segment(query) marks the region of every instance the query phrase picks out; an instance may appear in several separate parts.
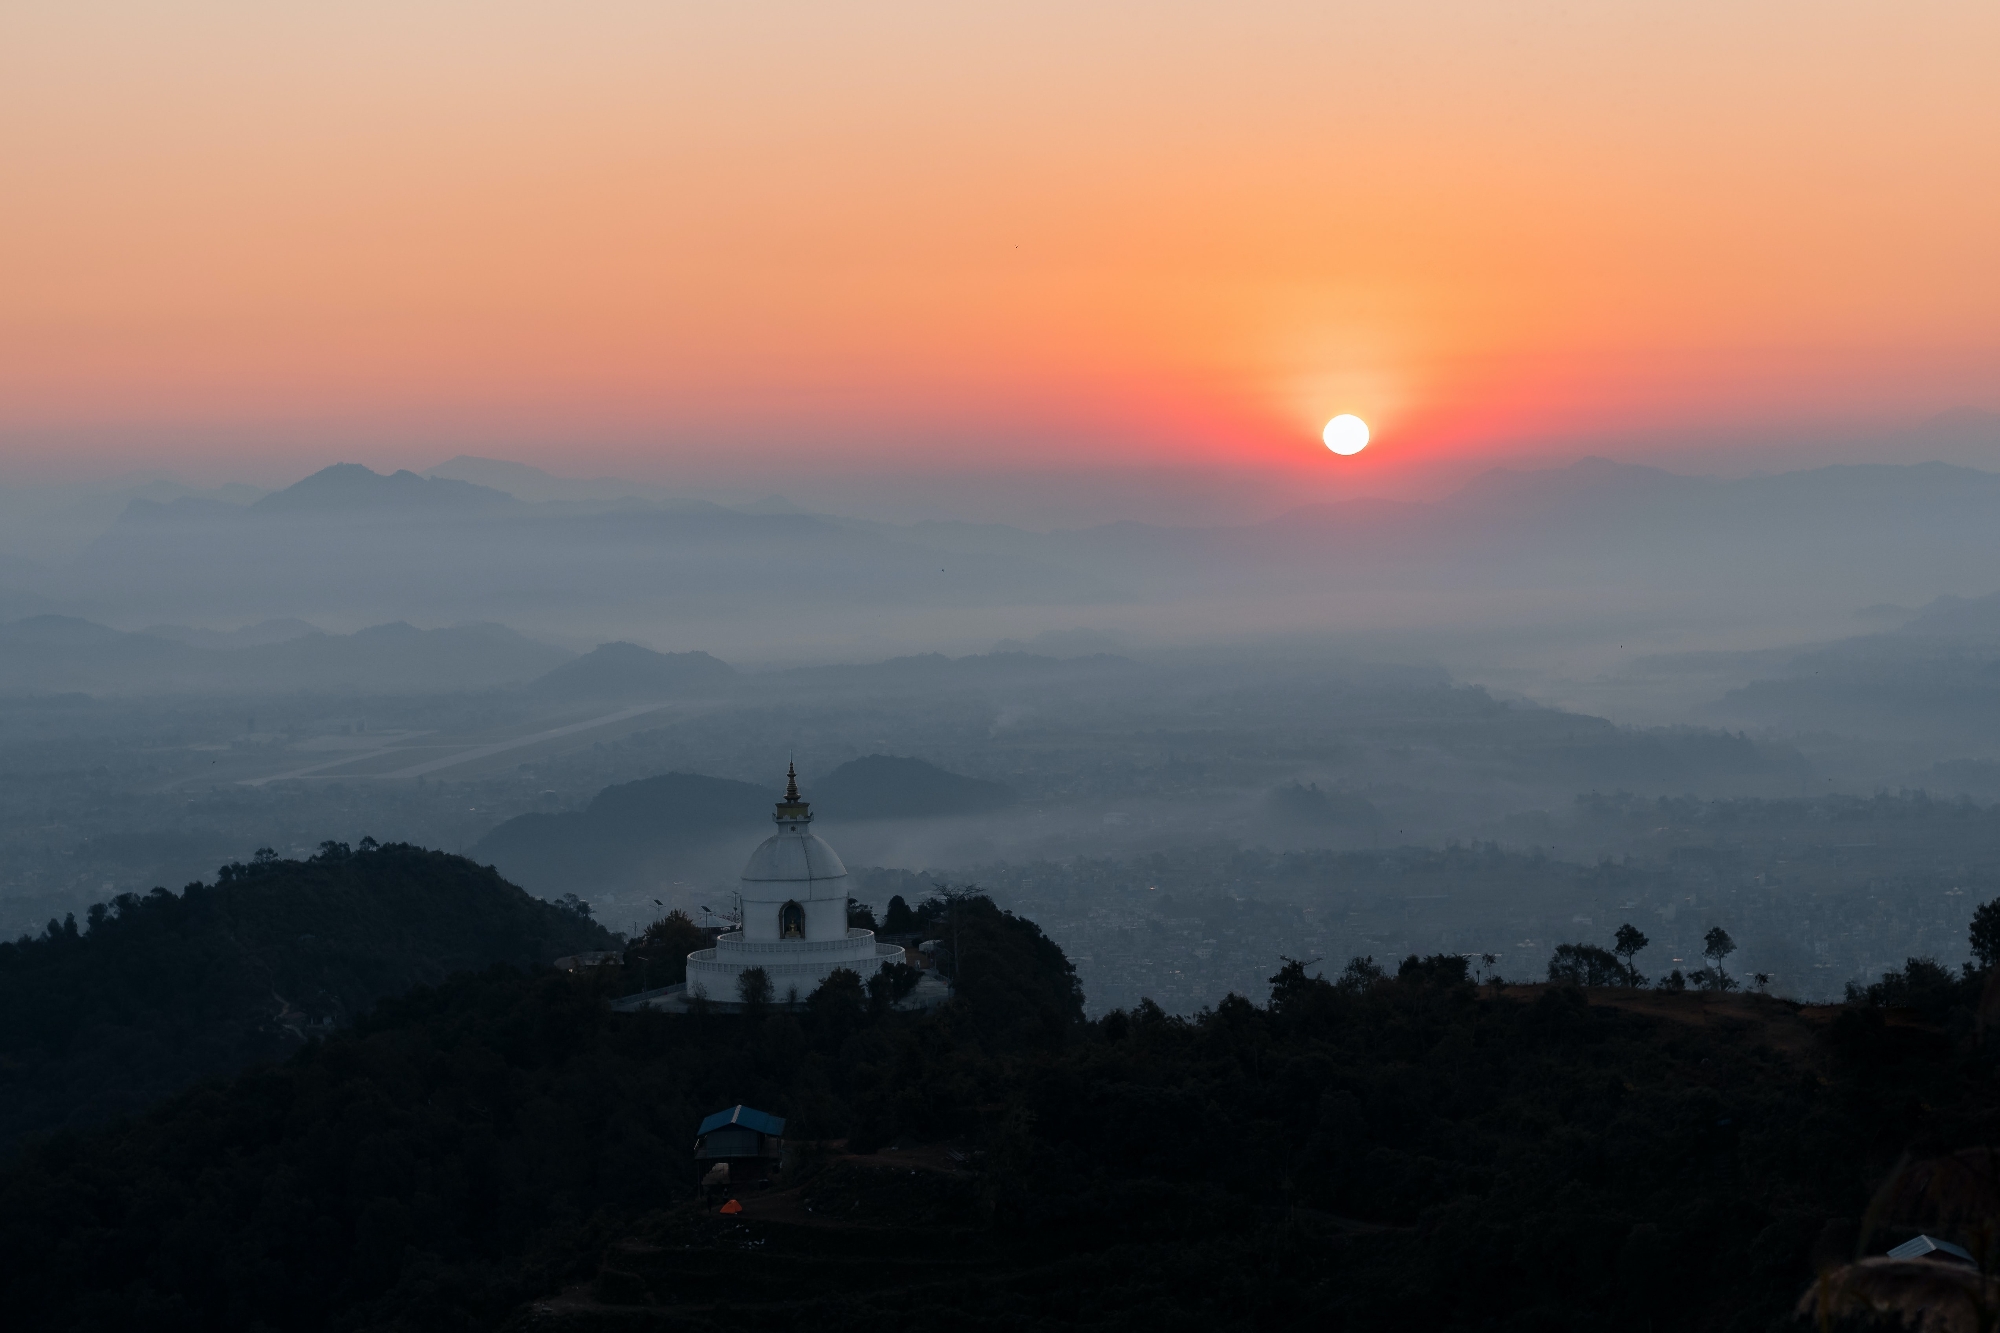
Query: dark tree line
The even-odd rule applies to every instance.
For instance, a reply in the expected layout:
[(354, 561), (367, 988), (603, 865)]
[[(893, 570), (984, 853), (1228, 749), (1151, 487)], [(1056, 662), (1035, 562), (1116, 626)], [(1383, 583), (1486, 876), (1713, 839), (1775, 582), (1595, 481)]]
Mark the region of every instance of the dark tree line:
[[(1582, 986), (1646, 988), (1654, 983), (1636, 967), (1636, 957), (1650, 945), (1650, 939), (1629, 922), (1618, 927), (1611, 950), (1587, 943), (1560, 943), (1555, 949), (1547, 968), (1548, 981)], [(1684, 976), (1677, 968), (1660, 980), (1659, 988), (1673, 994), (1692, 986), (1699, 990), (1725, 992), (1737, 989), (1740, 983), (1725, 970), (1724, 961), (1737, 947), (1725, 929), (1717, 925), (1705, 933), (1704, 954), (1710, 965)], [(1760, 984), (1768, 979), (1759, 974)]]
[(377, 846), (369, 839), (358, 850), (328, 842), (308, 861), (281, 860), (266, 848), (249, 862), (223, 866), (213, 883), (122, 896), (90, 908), (85, 924), (52, 921), (42, 935), (0, 944), (0, 1151), (31, 1134), (142, 1109), (197, 1078), (234, 1073), (255, 1061), (283, 1058), (309, 1037), (344, 1025), (379, 999), (495, 962), (539, 966), (562, 954), (609, 947), (612, 938), (585, 917), (533, 898), (463, 858), (403, 845)]
[[(1286, 962), (1263, 1006), (1237, 996), (1189, 1018), (1147, 1004), (1084, 1022), (1069, 964), (1035, 927), (968, 893), (952, 903), (961, 991), (943, 1011), (917, 1017), (885, 1008), (850, 974), (793, 1008), (687, 1017), (611, 1012), (622, 976), (491, 969), (381, 1004), (348, 1034), (313, 1042), (285, 1064), (180, 1095), (131, 1121), (47, 1143), (0, 1177), (0, 1299), (23, 1327), (288, 1330), (496, 1328), (530, 1299), (598, 1272), (622, 1235), (652, 1233), (692, 1204), (692, 1130), (706, 1112), (741, 1101), (786, 1115), (798, 1141), (840, 1140), (861, 1153), (905, 1138), (958, 1143), (971, 1164), (957, 1193), (877, 1206), (866, 1258), (840, 1259), (836, 1233), (808, 1233), (801, 1246), (832, 1246), (811, 1287), (760, 1315), (753, 1266), (728, 1323), (739, 1328), (877, 1328), (885, 1315), (843, 1285), (942, 1235), (963, 1233), (991, 1280), (923, 1288), (925, 1317), (977, 1329), (1023, 1326), (1036, 1309), (1083, 1327), (1767, 1328), (1779, 1325), (1829, 1245), (1850, 1249), (1876, 1180), (1911, 1143), (1953, 1143), (1986, 1122), (1995, 1059), (1977, 1037), (1974, 994), (1986, 976), (1903, 972), (1842, 1014), (1811, 1057), (1784, 1055), (1755, 1031), (1650, 1020), (1558, 985), (1527, 1003), (1476, 989), (1460, 956), (1354, 961), (1330, 980)], [(1925, 1028), (1885, 1024), (1888, 1005), (1931, 1005)], [(806, 1187), (823, 1202), (840, 1197), (838, 1172)]]
[[(1954, 974), (1919, 960), (1865, 989), (1803, 1048), (1747, 1024), (1684, 1025), (1619, 1008), (1617, 997), (1559, 983), (1526, 1001), (1475, 986), (1461, 956), (1356, 959), (1330, 979), (1286, 960), (1262, 1005), (1240, 996), (1182, 1018), (1148, 1002), (1086, 1022), (1073, 967), (1034, 925), (965, 890), (910, 909), (946, 944), (957, 997), (932, 1014), (899, 1013), (848, 972), (800, 1003), (681, 1017), (611, 1010), (627, 973), (489, 967), (390, 999), (279, 1064), (186, 1091), (109, 1127), (57, 1135), (0, 1173), (0, 1304), (22, 1328), (329, 1331), (499, 1328), (535, 1298), (604, 1273), (628, 1241), (705, 1247), (674, 1299), (730, 1299), (721, 1328), (862, 1330), (908, 1314), (977, 1331), (1053, 1325), (1102, 1328), (1764, 1329), (1782, 1327), (1817, 1266), (1885, 1242), (1869, 1198), (1899, 1158), (1993, 1140), (1995, 1053), (1982, 1018), (2000, 911), (1980, 909), (1973, 967)], [(826, 1207), (868, 1208), (871, 1233), (804, 1230), (784, 1264), (762, 1258), (755, 1234), (701, 1230), (690, 1147), (701, 1117), (739, 1101), (784, 1115), (799, 1145), (842, 1143), (864, 1161), (903, 1140), (956, 1145), (966, 1168), (931, 1192), (858, 1194), (854, 1169), (803, 1151), (789, 1180)], [(939, 1279), (870, 1296), (907, 1253), (948, 1256)], [(383, 849), (313, 863), (337, 879)], [(627, 1275), (622, 1299), (654, 1300), (644, 1280)], [(1604, 954), (1626, 979), (1639, 946)]]

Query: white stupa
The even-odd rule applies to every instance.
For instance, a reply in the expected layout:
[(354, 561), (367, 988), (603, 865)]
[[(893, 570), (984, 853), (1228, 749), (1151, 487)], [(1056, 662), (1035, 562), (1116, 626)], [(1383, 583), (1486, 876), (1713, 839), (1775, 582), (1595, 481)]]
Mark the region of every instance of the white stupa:
[(741, 928), (718, 936), (715, 947), (690, 953), (687, 968), (687, 994), (729, 1004), (739, 1000), (739, 976), (749, 968), (762, 968), (771, 980), (774, 1001), (805, 998), (836, 969), (847, 968), (867, 978), (885, 965), (905, 961), (902, 947), (877, 943), (874, 931), (848, 927), (849, 883), (844, 865), (830, 846), (809, 830), (813, 815), (797, 789), (795, 768), (790, 768), (785, 799), (777, 804), (773, 818), (778, 830), (754, 850), (742, 874), (738, 895)]

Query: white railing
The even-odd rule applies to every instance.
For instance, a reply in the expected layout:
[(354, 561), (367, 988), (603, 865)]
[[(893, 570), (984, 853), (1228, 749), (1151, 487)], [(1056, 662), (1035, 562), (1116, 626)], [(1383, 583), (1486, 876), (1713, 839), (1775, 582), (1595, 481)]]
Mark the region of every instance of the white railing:
[[(757, 964), (775, 982), (794, 976), (821, 979), (830, 971), (860, 960), (835, 959), (830, 962), (777, 962)], [(733, 979), (743, 969), (735, 964), (708, 962), (704, 960), (691, 960), (689, 974), (691, 986), (698, 974), (722, 976)], [(858, 966), (850, 970), (861, 971)]]
[(873, 941), (874, 932), (859, 928), (850, 928), (843, 939), (810, 941), (806, 940), (792, 940), (745, 942), (740, 931), (726, 933), (718, 937), (717, 948), (690, 955), (697, 958), (702, 953), (714, 956), (718, 951), (733, 956), (747, 953), (770, 954), (791, 954), (839, 951), (865, 954), (866, 944)]
[[(904, 960), (907, 953), (902, 946), (875, 942), (873, 931), (851, 927), (846, 939), (830, 941), (788, 941), (768, 943), (745, 943), (725, 935), (719, 938), (718, 946), (689, 953), (688, 982), (691, 994), (698, 989), (710, 992), (710, 998), (726, 998), (714, 992), (731, 988), (747, 964), (746, 954), (764, 956), (754, 965), (762, 968), (781, 994), (791, 982), (815, 984), (836, 967), (849, 966), (865, 975), (883, 965)], [(844, 955), (826, 956), (835, 948), (849, 951)]]

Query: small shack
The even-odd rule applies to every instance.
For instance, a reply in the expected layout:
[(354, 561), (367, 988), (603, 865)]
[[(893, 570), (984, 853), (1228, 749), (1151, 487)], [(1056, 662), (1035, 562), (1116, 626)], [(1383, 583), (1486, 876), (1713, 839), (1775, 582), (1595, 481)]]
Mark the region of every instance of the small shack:
[(768, 1179), (778, 1171), (782, 1159), (784, 1119), (740, 1104), (706, 1117), (699, 1126), (695, 1147), (696, 1165), (706, 1182), (717, 1164), (728, 1166), (727, 1183), (736, 1187)]

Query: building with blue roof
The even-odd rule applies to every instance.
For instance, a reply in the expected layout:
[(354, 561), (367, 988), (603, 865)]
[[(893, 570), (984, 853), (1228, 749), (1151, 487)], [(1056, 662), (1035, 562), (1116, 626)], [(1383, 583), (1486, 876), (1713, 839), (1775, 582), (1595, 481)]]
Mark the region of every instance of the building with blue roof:
[(786, 1123), (782, 1118), (740, 1104), (705, 1118), (698, 1130), (698, 1136), (705, 1136), (725, 1126), (740, 1126), (773, 1137), (781, 1137)]
[(782, 1164), (784, 1118), (740, 1104), (705, 1117), (698, 1128), (695, 1150), (696, 1165), (707, 1168), (704, 1180), (728, 1184), (739, 1184), (770, 1179)]

